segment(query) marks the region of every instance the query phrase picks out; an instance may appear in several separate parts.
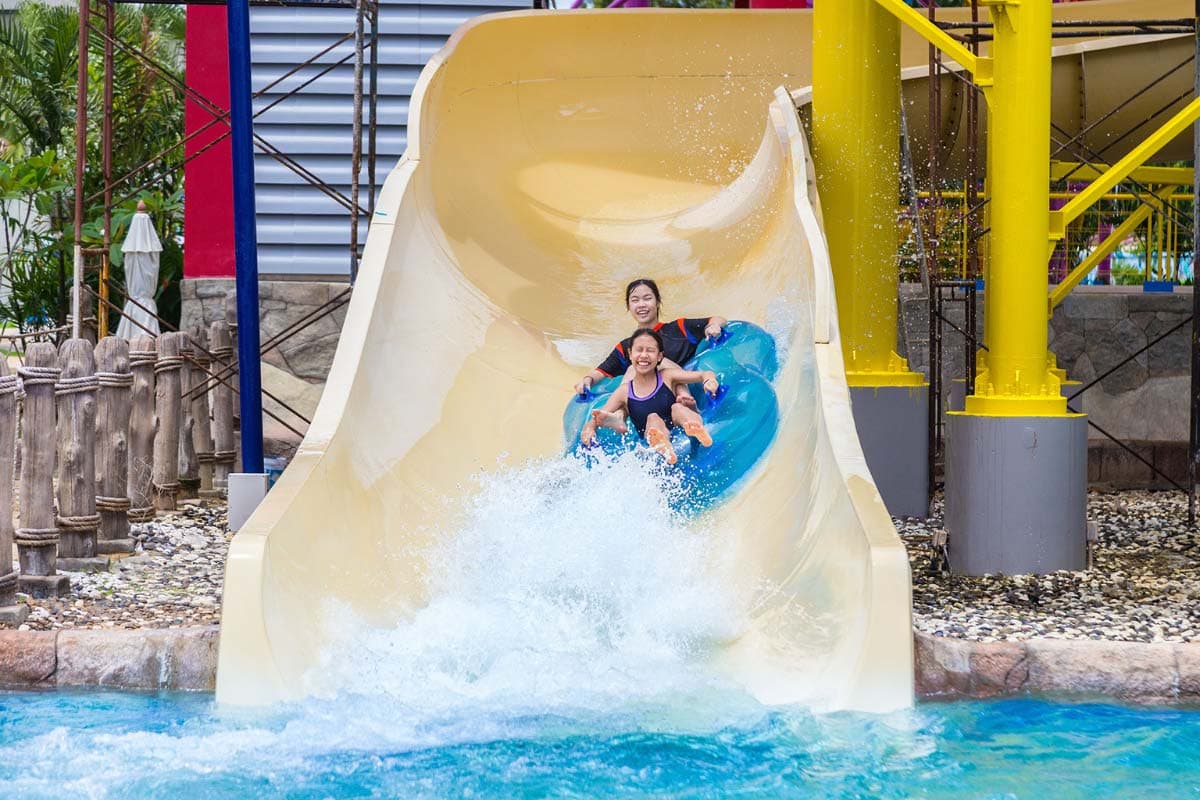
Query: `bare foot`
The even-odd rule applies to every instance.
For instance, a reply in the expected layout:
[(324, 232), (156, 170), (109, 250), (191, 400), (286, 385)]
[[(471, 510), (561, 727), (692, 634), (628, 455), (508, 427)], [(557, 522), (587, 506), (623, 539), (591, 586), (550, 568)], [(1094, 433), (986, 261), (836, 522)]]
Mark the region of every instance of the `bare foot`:
[(594, 424), (598, 427), (607, 427), (623, 435), (627, 432), (627, 427), (622, 417), (613, 421), (613, 419), (616, 415), (597, 409), (591, 412)]
[(647, 442), (653, 450), (663, 456), (671, 466), (677, 462), (677, 456), (670, 442), (669, 435), (665, 432), (656, 428), (651, 428), (646, 431)]
[(677, 394), (676, 401), (687, 408), (693, 410), (697, 410), (697, 405), (695, 400), (691, 393), (686, 391)]
[(696, 438), (702, 446), (707, 447), (711, 446), (713, 442), (711, 435), (708, 433), (702, 422), (698, 421), (690, 421), (683, 424), (683, 427), (686, 434), (690, 437)]

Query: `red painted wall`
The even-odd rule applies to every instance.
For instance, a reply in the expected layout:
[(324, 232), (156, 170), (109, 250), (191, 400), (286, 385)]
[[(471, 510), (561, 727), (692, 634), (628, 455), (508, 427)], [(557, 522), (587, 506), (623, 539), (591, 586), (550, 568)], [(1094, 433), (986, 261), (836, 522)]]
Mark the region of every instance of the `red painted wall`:
[[(233, 219), (231, 142), (227, 134), (222, 141), (187, 162), (185, 166), (184, 231), (184, 278), (233, 277), (235, 272)], [(186, 80), (188, 85), (210, 101), (225, 110), (229, 108), (228, 60), (225, 7), (190, 4), (187, 8), (186, 45)], [(230, 129), (224, 121), (211, 125), (184, 146), (187, 157), (202, 150)], [(213, 118), (206, 108), (188, 99), (185, 109), (185, 129), (188, 136), (212, 122)]]

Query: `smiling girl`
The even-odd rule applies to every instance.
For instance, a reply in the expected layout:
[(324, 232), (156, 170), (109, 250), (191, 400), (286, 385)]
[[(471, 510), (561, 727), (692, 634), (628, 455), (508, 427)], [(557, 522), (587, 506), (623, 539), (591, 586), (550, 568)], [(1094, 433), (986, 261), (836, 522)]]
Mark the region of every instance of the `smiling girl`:
[(664, 358), (664, 341), (659, 332), (651, 328), (639, 328), (629, 340), (629, 350), (633, 374), (615, 391), (602, 408), (592, 412), (592, 417), (583, 427), (580, 438), (585, 446), (595, 444), (597, 427), (606, 427), (623, 434), (627, 431), (625, 420), (628, 415), (641, 437), (671, 464), (676, 463), (676, 454), (670, 442), (669, 427), (681, 427), (688, 436), (696, 438), (702, 446), (710, 446), (713, 442), (698, 413), (677, 400), (677, 392), (690, 383), (702, 383), (704, 391), (715, 397), (720, 385), (714, 372), (708, 371), (689, 371), (674, 366), (661, 369)]
[[(660, 321), (661, 295), (655, 280), (640, 278), (629, 283), (625, 290), (627, 309), (640, 329), (652, 329), (660, 334), (665, 368), (676, 368), (693, 358), (699, 343), (706, 337), (717, 339), (728, 322), (724, 317), (681, 318), (665, 323)], [(576, 393), (584, 394), (599, 380), (617, 375), (631, 376), (631, 338), (618, 343), (603, 362), (584, 376), (575, 386)], [(694, 408), (694, 399), (681, 387), (679, 401)]]

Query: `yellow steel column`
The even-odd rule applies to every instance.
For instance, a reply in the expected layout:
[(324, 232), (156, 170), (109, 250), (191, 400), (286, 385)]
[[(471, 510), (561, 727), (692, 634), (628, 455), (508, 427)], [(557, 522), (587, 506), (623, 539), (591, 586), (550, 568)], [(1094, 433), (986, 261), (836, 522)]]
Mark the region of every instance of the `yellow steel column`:
[(985, 291), (986, 359), (987, 369), (977, 377), (975, 394), (966, 400), (966, 413), (1005, 416), (1050, 416), (1066, 414), (1066, 401), (1061, 397), (1059, 377), (1049, 369), (1046, 316), (1047, 262), (1044, 256), (1049, 235), (1049, 143), (1051, 88), (1051, 0), (982, 0), (990, 8), (994, 37), (992, 48), (994, 84), (988, 94), (988, 180), (990, 192), (990, 265)]
[(896, 354), (899, 230), (896, 216), (899, 186), (899, 22), (872, 0), (838, 0), (817, 4), (814, 15), (813, 82), (813, 148), (818, 167), (817, 176), (836, 287), (843, 352), (850, 386), (921, 385), (924, 376), (909, 371), (905, 360)]

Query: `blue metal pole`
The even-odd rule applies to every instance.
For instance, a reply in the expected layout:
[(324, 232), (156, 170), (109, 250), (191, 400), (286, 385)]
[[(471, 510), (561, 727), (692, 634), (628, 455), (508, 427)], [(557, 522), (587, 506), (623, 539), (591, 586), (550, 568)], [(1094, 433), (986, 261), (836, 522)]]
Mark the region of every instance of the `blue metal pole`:
[(258, 274), (254, 182), (249, 15), (249, 0), (228, 0), (227, 11), (232, 148), (238, 337), (238, 357), (242, 453), (242, 468), (245, 473), (263, 473), (261, 383)]

